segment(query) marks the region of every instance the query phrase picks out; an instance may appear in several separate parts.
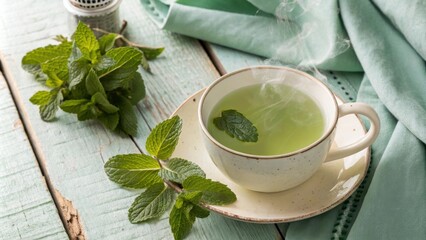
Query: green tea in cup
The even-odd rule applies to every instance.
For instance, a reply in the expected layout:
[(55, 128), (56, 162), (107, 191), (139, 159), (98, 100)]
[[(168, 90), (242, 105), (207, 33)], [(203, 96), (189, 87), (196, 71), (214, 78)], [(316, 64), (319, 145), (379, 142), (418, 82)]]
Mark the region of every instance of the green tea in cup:
[[(317, 172), (325, 161), (337, 160), (353, 154), (371, 145), (378, 135), (380, 127), (380, 121), (375, 110), (366, 104), (357, 102), (338, 104), (334, 95), (324, 83), (310, 75), (296, 69), (276, 66), (254, 66), (229, 73), (221, 77), (208, 86), (199, 101), (198, 110), (198, 121), (204, 146), (215, 166), (227, 177), (237, 184), (247, 189), (262, 192), (276, 192), (290, 189), (303, 183)], [(336, 131), (338, 119), (349, 114), (361, 114), (367, 117), (370, 123), (370, 128), (364, 136), (351, 143), (346, 143), (331, 149)]]
[[(266, 82), (240, 88), (229, 93), (220, 100), (213, 108), (209, 116), (208, 121), (207, 128), (209, 132), (218, 142), (231, 149), (244, 153), (256, 155), (278, 155), (293, 152), (303, 148), (313, 143), (321, 137), (323, 133), (325, 123), (320, 109), (316, 103), (309, 96), (293, 87), (283, 84), (278, 81), (271, 80)], [(243, 142), (221, 130), (213, 123), (213, 119), (220, 117), (222, 112), (230, 109), (235, 110), (242, 114), (257, 128), (258, 138), (256, 142)]]

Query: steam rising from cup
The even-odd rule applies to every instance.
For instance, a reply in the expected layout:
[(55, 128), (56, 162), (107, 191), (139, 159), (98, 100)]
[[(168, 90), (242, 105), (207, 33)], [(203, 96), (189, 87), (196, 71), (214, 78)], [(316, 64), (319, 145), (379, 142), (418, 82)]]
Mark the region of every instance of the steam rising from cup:
[[(284, 65), (310, 73), (322, 81), (328, 80), (318, 69), (328, 69), (330, 65), (333, 65), (334, 58), (350, 49), (350, 42), (340, 21), (339, 16), (337, 2), (333, 1), (319, 0), (281, 0), (275, 9), (274, 16), (277, 22), (270, 28), (271, 37), (282, 39), (275, 52), (270, 59), (265, 60), (265, 64), (270, 65)], [(330, 9), (335, 9), (337, 12), (330, 12)], [(255, 4), (255, 0), (249, 0)]]

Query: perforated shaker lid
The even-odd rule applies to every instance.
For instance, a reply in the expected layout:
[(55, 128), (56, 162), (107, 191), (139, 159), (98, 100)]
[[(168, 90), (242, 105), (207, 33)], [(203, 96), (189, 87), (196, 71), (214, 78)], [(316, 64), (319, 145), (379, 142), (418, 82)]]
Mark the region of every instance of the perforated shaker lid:
[(116, 10), (119, 6), (122, 0), (63, 0), (63, 3), (67, 10), (73, 15), (89, 17), (94, 16), (105, 15), (110, 13)]

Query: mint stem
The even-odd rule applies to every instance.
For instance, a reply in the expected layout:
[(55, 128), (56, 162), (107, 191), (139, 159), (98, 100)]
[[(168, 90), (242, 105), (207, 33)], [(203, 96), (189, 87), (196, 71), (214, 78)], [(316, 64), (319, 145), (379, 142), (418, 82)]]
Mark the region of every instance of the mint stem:
[[(175, 192), (179, 194), (183, 192), (183, 191), (182, 187), (174, 182), (164, 179), (162, 179), (165, 184), (170, 188), (174, 190)], [(160, 168), (164, 169), (164, 162), (156, 157), (153, 156), (153, 158), (157, 160), (157, 161), (160, 166)], [(201, 201), (197, 205), (206, 209), (208, 209), (206, 204)]]
[[(183, 192), (182, 191), (182, 188), (175, 183), (165, 179), (162, 179), (165, 184), (176, 192), (179, 193)], [(162, 161), (156, 157), (152, 157), (157, 160), (157, 161), (160, 166), (160, 168), (164, 169), (163, 161)]]
[(176, 192), (179, 193), (183, 192), (182, 191), (182, 189), (176, 184), (168, 180), (163, 179), (164, 183), (167, 183), (165, 184)]
[(128, 21), (124, 20), (123, 19), (121, 27), (118, 33), (118, 34), (122, 35), (125, 30), (127, 26), (127, 22)]
[[(155, 47), (151, 47), (135, 43), (129, 40), (121, 34), (119, 33), (114, 33), (118, 35), (117, 36), (116, 39), (124, 41), (128, 46), (139, 48), (147, 48), (151, 49), (152, 48), (157, 48)], [(93, 28), (92, 30), (98, 32), (100, 32), (106, 34), (112, 33), (99, 28)]]

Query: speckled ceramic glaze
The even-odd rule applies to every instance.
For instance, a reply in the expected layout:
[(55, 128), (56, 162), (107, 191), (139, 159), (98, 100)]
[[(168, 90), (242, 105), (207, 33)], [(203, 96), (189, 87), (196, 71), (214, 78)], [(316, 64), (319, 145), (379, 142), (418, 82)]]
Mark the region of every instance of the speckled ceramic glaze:
[[(333, 94), (322, 82), (303, 72), (285, 67), (265, 66), (258, 66), (244, 69), (227, 74), (210, 85), (203, 94), (200, 100), (198, 111), (199, 123), (201, 127), (202, 138), (206, 149), (217, 168), (231, 180), (241, 186), (248, 189), (261, 192), (277, 192), (292, 188), (308, 180), (321, 166), (325, 160), (334, 160), (351, 155), (371, 145), (377, 136), (379, 128), (379, 119), (374, 110), (366, 104), (358, 103), (351, 103), (338, 105)], [(279, 79), (281, 83), (291, 86), (311, 97), (318, 105), (324, 118), (325, 125), (323, 134), (317, 141), (297, 151), (281, 155), (263, 156), (242, 153), (229, 148), (216, 141), (207, 130), (207, 122), (210, 113), (219, 100), (231, 92), (242, 87), (266, 82), (272, 79)], [(369, 117), (371, 124), (371, 128), (365, 136), (351, 144), (335, 150), (329, 151), (334, 138), (338, 118), (353, 113), (359, 113)]]
[[(367, 172), (370, 160), (370, 148), (366, 148), (356, 153), (334, 161), (323, 163), (313, 176), (301, 184), (288, 190), (274, 193), (265, 193), (248, 190), (233, 182), (220, 171), (211, 160), (201, 138), (200, 128), (196, 127), (198, 123), (197, 108), (204, 89), (189, 98), (179, 107), (173, 115), (179, 115), (184, 122), (178, 144), (172, 157), (181, 157), (193, 162), (200, 166), (206, 174), (207, 178), (226, 184), (237, 195), (237, 201), (226, 206), (204, 205), (210, 210), (230, 218), (242, 221), (260, 223), (275, 223), (296, 221), (320, 214), (338, 205), (344, 201), (353, 193), (363, 180)], [(335, 149), (349, 144), (365, 135), (365, 130), (357, 115), (351, 114), (339, 119), (335, 133), (335, 137), (331, 149)], [(337, 98), (338, 104), (342, 102)]]
[(306, 152), (285, 157), (270, 158), (266, 160), (255, 157), (247, 157), (243, 155), (238, 155), (220, 148), (206, 138), (205, 134), (202, 134), (206, 149), (217, 168), (219, 169), (230, 179), (241, 186), (248, 189), (261, 192), (275, 192), (285, 190), (296, 186), (310, 178), (320, 167), (329, 148), (331, 144), (329, 140), (322, 142)]

